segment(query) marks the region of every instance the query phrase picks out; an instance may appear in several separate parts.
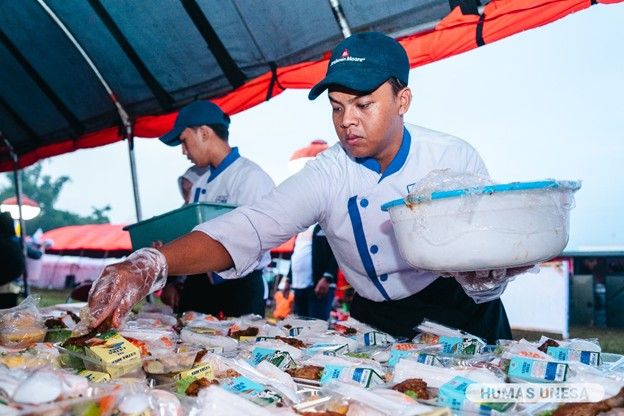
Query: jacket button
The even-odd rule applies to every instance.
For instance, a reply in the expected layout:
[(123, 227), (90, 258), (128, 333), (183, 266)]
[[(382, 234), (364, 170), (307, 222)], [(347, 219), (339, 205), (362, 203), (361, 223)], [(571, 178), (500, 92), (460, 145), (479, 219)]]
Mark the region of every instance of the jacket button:
[(362, 199), (360, 202), (360, 206), (364, 208), (366, 208), (368, 206), (368, 202), (369, 203), (367, 199)]
[(376, 254), (379, 250), (379, 249), (377, 245), (372, 245), (370, 248), (370, 250), (372, 254)]
[(206, 189), (202, 189), (202, 193), (201, 191), (202, 194), (206, 194)]
[(383, 274), (379, 276), (379, 279), (383, 282), (387, 281), (388, 277), (388, 274)]

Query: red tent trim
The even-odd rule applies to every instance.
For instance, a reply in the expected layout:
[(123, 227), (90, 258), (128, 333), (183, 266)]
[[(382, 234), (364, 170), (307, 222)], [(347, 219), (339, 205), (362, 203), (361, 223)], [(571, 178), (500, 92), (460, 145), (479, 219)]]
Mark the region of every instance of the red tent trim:
[[(520, 32), (548, 24), (567, 15), (587, 8), (592, 4), (591, 0), (493, 0), (485, 6), (481, 15), (464, 15), (458, 6), (438, 24), (434, 30), (405, 37), (399, 40), (407, 50), (411, 68), (423, 65), (448, 57), (477, 48), (477, 38), (479, 32), (485, 45)], [(305, 62), (277, 69), (277, 82), (273, 83), (271, 94), (267, 97), (274, 74), (270, 71), (252, 80), (235, 90), (213, 101), (229, 114), (235, 114), (262, 103), (269, 98), (279, 95), (286, 88), (309, 89), (324, 76), (327, 64), (327, 55), (324, 59), (314, 62)], [(68, 140), (44, 146), (20, 156), (19, 168), (27, 167), (41, 159), (70, 152), (79, 149), (96, 147), (116, 142), (122, 138), (118, 128), (114, 127), (86, 134), (74, 140)], [(168, 131), (173, 125), (177, 112), (162, 115), (138, 117), (135, 121), (134, 132), (137, 137), (158, 137)], [(14, 167), (10, 161), (0, 162), (0, 171), (12, 171)], [(603, 4), (615, 4), (624, 0), (597, 0)]]

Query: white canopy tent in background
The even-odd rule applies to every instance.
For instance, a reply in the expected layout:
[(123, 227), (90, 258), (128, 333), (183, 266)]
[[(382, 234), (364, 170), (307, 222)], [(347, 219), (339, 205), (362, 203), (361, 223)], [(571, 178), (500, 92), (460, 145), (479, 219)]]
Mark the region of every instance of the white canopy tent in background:
[(569, 260), (556, 260), (541, 264), (539, 273), (525, 273), (509, 283), (501, 298), (506, 309), (510, 324), (513, 329), (517, 329), (560, 334), (566, 339), (569, 335), (569, 287), (571, 264)]

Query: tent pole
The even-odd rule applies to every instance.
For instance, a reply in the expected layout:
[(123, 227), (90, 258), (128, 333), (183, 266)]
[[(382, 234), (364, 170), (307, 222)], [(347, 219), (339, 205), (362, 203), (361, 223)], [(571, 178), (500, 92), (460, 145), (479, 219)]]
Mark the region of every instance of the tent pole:
[(134, 151), (134, 138), (131, 125), (126, 125), (126, 132), (128, 143), (128, 149), (132, 182), (134, 199), (135, 209), (137, 221), (142, 221), (142, 212), (140, 198), (135, 156)]
[(335, 19), (339, 25), (343, 34), (344, 38), (351, 36), (351, 30), (348, 24), (345, 16), (341, 6), (339, 0), (329, 0)]
[[(19, 239), (22, 253), (25, 261), (27, 258), (27, 250), (25, 242), (25, 237), (26, 233), (22, 210), (22, 193), (21, 178), (19, 174), (19, 158), (12, 145), (0, 132), (0, 137), (9, 151), (14, 164), (14, 170), (13, 168), (14, 178), (15, 190), (18, 207), (20, 232)], [(28, 296), (30, 292), (29, 289), (27, 268), (25, 267), (22, 275), (23, 287), (23, 292), (24, 298)]]
[(91, 69), (93, 73), (98, 79), (110, 98), (117, 111), (125, 131), (126, 138), (128, 139), (130, 160), (137, 220), (141, 221), (141, 210), (138, 191), (137, 180), (133, 147), (134, 147), (133, 138), (132, 124), (129, 116), (121, 102), (118, 100), (117, 96), (104, 78), (95, 64), (78, 41), (50, 7), (46, 4), (45, 0), (36, 0), (44, 10), (63, 32), (68, 39), (82, 56), (86, 63)]
[[(23, 255), (25, 261), (27, 258), (27, 249), (25, 241), (26, 234), (25, 223), (23, 218), (22, 207), (22, 189), (21, 178), (19, 174), (18, 164), (16, 158), (15, 160), (14, 175), (16, 196), (18, 205), (19, 213), (20, 238), (19, 239)], [(28, 282), (28, 276), (27, 267), (25, 266), (22, 276), (23, 284), (23, 292), (25, 298), (30, 294)]]

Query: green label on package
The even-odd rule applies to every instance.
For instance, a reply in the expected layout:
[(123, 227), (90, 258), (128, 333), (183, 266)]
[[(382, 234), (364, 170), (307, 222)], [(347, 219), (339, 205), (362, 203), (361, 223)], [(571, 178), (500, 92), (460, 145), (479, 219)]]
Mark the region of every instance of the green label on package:
[(266, 360), (277, 367), (283, 370), (296, 366), (294, 361), (288, 352), (268, 348), (256, 347), (252, 351), (251, 356), (248, 361), (251, 365), (256, 366), (262, 361)]
[(443, 352), (449, 354), (470, 355), (474, 355), (480, 352), (482, 346), (479, 340), (472, 338), (452, 337), (444, 336), (440, 336), (439, 343), (443, 345)]
[(321, 353), (324, 355), (334, 356), (348, 353), (349, 349), (347, 344), (320, 343), (315, 343), (306, 349), (306, 352), (310, 355), (317, 353)]

